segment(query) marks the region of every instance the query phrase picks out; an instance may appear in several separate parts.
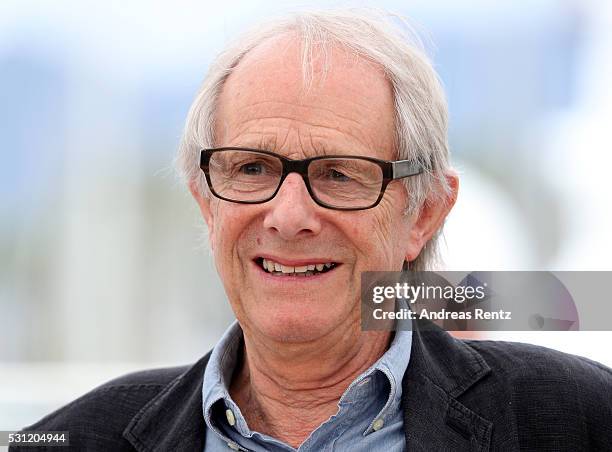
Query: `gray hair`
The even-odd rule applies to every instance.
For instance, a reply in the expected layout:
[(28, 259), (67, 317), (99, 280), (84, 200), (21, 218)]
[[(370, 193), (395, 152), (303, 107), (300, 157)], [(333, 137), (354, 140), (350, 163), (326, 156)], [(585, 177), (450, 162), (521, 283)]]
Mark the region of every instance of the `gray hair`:
[[(304, 80), (308, 81), (311, 76), (314, 48), (326, 54), (331, 46), (339, 46), (356, 55), (381, 66), (394, 90), (396, 143), (399, 159), (420, 159), (428, 164), (428, 168), (423, 174), (403, 180), (409, 197), (407, 215), (416, 212), (427, 203), (445, 202), (450, 191), (446, 177), (451, 171), (447, 135), (447, 108), (445, 96), (437, 75), (414, 31), (402, 20), (402, 27), (392, 20), (398, 17), (371, 10), (344, 9), (300, 12), (274, 19), (247, 32), (220, 54), (213, 63), (190, 109), (176, 160), (179, 172), (188, 184), (193, 184), (204, 196), (208, 196), (208, 189), (199, 166), (199, 150), (214, 146), (214, 129), (217, 101), (227, 78), (245, 54), (267, 39), (291, 32), (298, 36), (301, 43)], [(410, 264), (410, 268), (416, 270), (434, 269), (438, 261), (438, 246), (441, 228), (425, 246), (418, 257)]]

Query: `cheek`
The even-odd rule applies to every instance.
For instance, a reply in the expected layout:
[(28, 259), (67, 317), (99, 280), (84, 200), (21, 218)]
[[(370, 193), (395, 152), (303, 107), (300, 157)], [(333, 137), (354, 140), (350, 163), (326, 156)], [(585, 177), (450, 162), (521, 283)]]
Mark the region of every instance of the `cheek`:
[(377, 209), (373, 228), (374, 234), (373, 239), (378, 243), (381, 250), (385, 255), (385, 260), (396, 266), (398, 262), (403, 261), (407, 245), (409, 239), (410, 225), (407, 217), (404, 215), (403, 208), (405, 201), (405, 197), (402, 192), (394, 192), (384, 197)]
[(401, 214), (398, 209), (394, 208), (393, 204), (393, 200), (387, 200), (383, 199), (375, 211), (375, 215), (373, 221), (373, 229), (376, 240), (380, 243), (388, 243), (396, 231), (393, 230), (397, 225), (397, 217)]
[(222, 260), (228, 258), (231, 246), (237, 242), (237, 238), (242, 228), (241, 225), (246, 224), (241, 217), (241, 213), (230, 207), (222, 206), (216, 209), (214, 227), (214, 249), (215, 257)]
[(259, 210), (254, 206), (248, 206), (229, 203), (224, 203), (216, 210), (215, 223), (215, 245), (214, 252), (217, 262), (222, 262), (226, 265), (230, 265), (234, 262), (238, 262), (240, 257), (240, 251), (250, 248), (256, 243), (261, 246), (262, 240), (254, 227), (258, 220)]

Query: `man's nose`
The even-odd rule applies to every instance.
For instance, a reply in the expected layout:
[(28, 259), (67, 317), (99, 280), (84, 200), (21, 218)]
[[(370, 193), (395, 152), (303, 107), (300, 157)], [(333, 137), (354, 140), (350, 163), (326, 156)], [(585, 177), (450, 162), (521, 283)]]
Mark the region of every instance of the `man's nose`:
[(321, 229), (321, 224), (318, 212), (319, 208), (312, 199), (301, 176), (295, 173), (291, 173), (284, 180), (277, 194), (269, 203), (269, 208), (264, 220), (264, 227), (272, 230), (279, 234), (282, 239), (287, 240), (294, 240), (300, 238), (319, 233)]

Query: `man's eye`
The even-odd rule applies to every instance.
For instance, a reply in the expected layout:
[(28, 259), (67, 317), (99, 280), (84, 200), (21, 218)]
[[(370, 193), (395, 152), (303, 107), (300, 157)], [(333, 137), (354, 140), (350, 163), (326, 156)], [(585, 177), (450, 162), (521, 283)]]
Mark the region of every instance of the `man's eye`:
[(240, 166), (239, 170), (242, 174), (255, 176), (260, 175), (264, 173), (264, 169), (262, 164), (258, 163), (248, 163), (241, 166)]
[(348, 176), (347, 176), (341, 172), (333, 169), (331, 169), (329, 173), (329, 178), (334, 181), (343, 182), (347, 182), (351, 180), (352, 179)]

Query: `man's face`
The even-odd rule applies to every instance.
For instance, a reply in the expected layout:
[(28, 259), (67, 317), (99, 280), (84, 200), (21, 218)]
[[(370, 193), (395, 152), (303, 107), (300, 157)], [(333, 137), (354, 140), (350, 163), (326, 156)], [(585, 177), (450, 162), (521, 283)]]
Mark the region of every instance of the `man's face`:
[[(293, 173), (288, 175), (275, 198), (263, 204), (250, 205), (230, 203), (212, 197), (208, 200), (197, 196), (209, 226), (210, 240), (217, 268), (234, 311), (245, 332), (256, 333), (275, 340), (295, 342), (316, 340), (334, 331), (358, 332), (360, 327), (360, 276), (363, 271), (400, 271), (404, 260), (421, 244), (412, 231), (413, 219), (403, 215), (408, 200), (401, 182), (391, 182), (377, 208), (360, 211), (336, 211), (317, 206), (310, 197), (301, 176)], [(394, 149), (394, 115), (392, 90), (382, 71), (374, 65), (338, 50), (330, 52), (330, 71), (322, 75), (319, 64), (314, 65), (314, 80), (310, 88), (304, 88), (298, 43), (279, 39), (263, 43), (246, 56), (227, 80), (220, 98), (216, 127), (216, 146), (237, 146), (270, 150), (295, 160), (326, 154), (368, 156), (389, 160), (398, 158)], [(309, 276), (280, 276), (269, 273), (261, 265), (263, 259), (288, 267), (333, 264), (331, 269)]]

